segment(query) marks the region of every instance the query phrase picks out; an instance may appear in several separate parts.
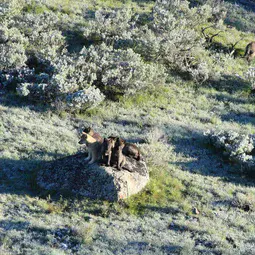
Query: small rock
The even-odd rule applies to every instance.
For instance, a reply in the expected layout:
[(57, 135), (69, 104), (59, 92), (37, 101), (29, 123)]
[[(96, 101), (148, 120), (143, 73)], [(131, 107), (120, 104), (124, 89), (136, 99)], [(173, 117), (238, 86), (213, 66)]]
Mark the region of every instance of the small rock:
[(199, 210), (195, 207), (192, 209), (192, 213), (198, 215), (200, 214)]
[(68, 245), (64, 243), (62, 243), (61, 242), (60, 247), (65, 250), (68, 249)]

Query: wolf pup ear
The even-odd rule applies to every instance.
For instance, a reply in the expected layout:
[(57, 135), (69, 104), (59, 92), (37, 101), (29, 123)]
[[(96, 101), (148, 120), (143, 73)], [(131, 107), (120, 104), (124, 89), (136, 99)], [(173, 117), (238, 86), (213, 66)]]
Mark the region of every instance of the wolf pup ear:
[(83, 132), (88, 133), (90, 132), (92, 128), (89, 126), (90, 127), (85, 127), (83, 130)]

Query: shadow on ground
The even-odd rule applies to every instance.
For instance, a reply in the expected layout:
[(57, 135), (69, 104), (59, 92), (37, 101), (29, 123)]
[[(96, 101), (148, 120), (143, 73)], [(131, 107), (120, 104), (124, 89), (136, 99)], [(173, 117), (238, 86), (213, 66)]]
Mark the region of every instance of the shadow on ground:
[(6, 92), (2, 95), (0, 95), (0, 105), (5, 106), (11, 108), (20, 108), (27, 107), (31, 110), (35, 111), (36, 112), (45, 112), (52, 109), (49, 105), (43, 104), (37, 104), (34, 102), (30, 101), (24, 97), (24, 98), (19, 96), (16, 94), (12, 92)]
[(235, 122), (237, 123), (246, 125), (249, 124), (255, 125), (255, 113), (251, 112), (243, 112), (239, 113), (231, 112), (227, 114), (221, 116), (221, 119), (224, 121), (228, 121)]
[(221, 79), (210, 80), (207, 82), (207, 86), (210, 87), (212, 87), (219, 91), (225, 91), (231, 94), (238, 92), (248, 91), (250, 89), (250, 85), (249, 82), (245, 81), (245, 80), (238, 76), (228, 75), (223, 75), (219, 78)]
[(240, 185), (250, 186), (254, 186), (254, 179), (249, 179), (249, 177), (245, 177), (241, 171), (241, 167), (237, 164), (233, 164), (223, 157), (222, 152), (217, 150), (209, 144), (209, 142), (203, 134), (195, 132), (190, 132), (190, 138), (188, 135), (184, 138), (172, 139), (171, 144), (175, 146), (175, 151), (178, 155), (179, 160), (170, 162), (169, 163), (177, 166), (183, 170), (202, 175), (209, 176), (214, 176), (221, 177), (223, 181), (234, 183)]

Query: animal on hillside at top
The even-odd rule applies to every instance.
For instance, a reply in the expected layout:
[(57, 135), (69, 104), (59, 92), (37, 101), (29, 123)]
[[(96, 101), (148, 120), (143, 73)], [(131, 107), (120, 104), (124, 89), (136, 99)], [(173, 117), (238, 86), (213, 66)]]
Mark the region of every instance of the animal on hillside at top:
[(101, 159), (101, 152), (102, 142), (97, 140), (90, 135), (84, 132), (82, 132), (82, 134), (81, 138), (79, 142), (79, 144), (86, 144), (88, 151), (88, 156), (89, 157), (85, 158), (86, 163), (88, 160), (88, 164), (92, 164)]
[(249, 43), (246, 47), (244, 57), (246, 57), (246, 59), (248, 62), (249, 64), (251, 61), (255, 56), (255, 41), (253, 41)]
[(103, 142), (103, 139), (100, 134), (95, 132), (91, 127), (85, 127), (83, 130), (83, 132), (88, 134), (97, 140), (97, 141), (102, 142)]

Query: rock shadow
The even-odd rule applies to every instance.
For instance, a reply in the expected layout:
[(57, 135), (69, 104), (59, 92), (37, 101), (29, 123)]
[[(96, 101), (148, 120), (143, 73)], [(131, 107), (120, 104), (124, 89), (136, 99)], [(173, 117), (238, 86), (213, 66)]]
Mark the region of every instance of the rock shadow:
[(46, 162), (38, 160), (16, 160), (12, 159), (0, 158), (0, 193), (6, 194), (5, 193), (22, 195), (26, 194), (27, 195), (34, 196), (39, 193), (35, 189), (34, 180), (34, 176), (38, 168), (42, 166)]
[(39, 195), (41, 191), (38, 187), (36, 180), (36, 175), (39, 170), (44, 168), (48, 161), (43, 160), (42, 157), (58, 158), (66, 155), (55, 153), (49, 152), (42, 150), (35, 150), (28, 155), (27, 158), (19, 159), (13, 159), (1, 157), (1, 150), (0, 153), (0, 193), (21, 194), (28, 194), (31, 196), (35, 196)]
[(113, 177), (107, 173), (103, 167), (101, 167), (97, 164), (88, 165), (84, 160), (87, 155), (83, 153), (79, 153), (79, 154), (68, 156), (64, 158), (58, 159), (45, 164), (44, 169), (40, 170), (38, 174), (37, 181), (39, 186), (44, 189), (52, 191), (65, 192), (74, 193), (75, 194), (84, 196), (91, 199), (105, 199), (109, 200), (114, 201), (118, 199), (117, 192)]

